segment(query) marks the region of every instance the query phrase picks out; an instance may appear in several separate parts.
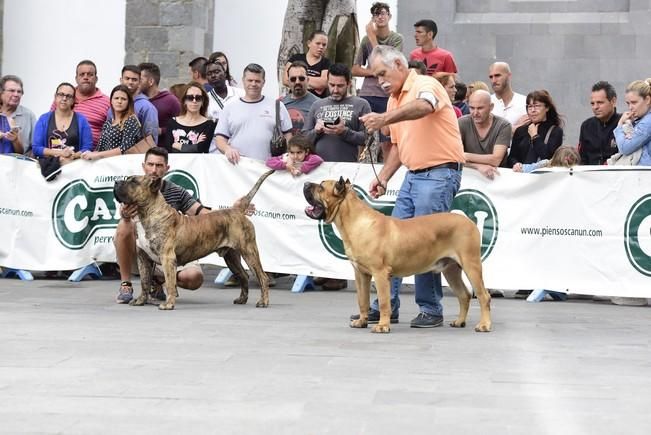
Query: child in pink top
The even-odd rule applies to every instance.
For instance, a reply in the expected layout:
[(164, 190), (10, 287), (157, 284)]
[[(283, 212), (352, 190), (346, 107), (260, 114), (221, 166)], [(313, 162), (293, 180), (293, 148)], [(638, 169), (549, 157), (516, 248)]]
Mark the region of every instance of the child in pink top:
[(267, 167), (277, 170), (288, 170), (294, 177), (308, 173), (320, 165), (324, 160), (317, 155), (311, 153), (311, 144), (308, 138), (302, 135), (296, 135), (290, 139), (287, 146), (288, 152), (278, 156), (269, 158), (266, 162)]

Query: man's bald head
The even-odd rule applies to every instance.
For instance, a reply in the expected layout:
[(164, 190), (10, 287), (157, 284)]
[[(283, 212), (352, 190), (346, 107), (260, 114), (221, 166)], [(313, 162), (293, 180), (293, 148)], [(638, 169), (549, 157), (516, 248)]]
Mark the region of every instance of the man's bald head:
[(477, 90), (471, 94), (468, 103), (470, 114), (474, 123), (478, 125), (484, 125), (490, 121), (491, 113), (493, 106), (490, 94), (484, 90)]
[(511, 91), (511, 71), (509, 65), (505, 62), (494, 62), (489, 68), (489, 77), (493, 90), (498, 98), (502, 98), (502, 96)]
[(473, 104), (474, 103), (475, 105), (480, 104), (490, 105), (491, 103), (491, 97), (489, 92), (480, 89), (475, 91), (470, 95), (469, 100), (469, 104)]
[(499, 61), (500, 62), (495, 62), (489, 67), (489, 71), (495, 69), (497, 69), (507, 74), (510, 74), (511, 72), (509, 64), (505, 62)]

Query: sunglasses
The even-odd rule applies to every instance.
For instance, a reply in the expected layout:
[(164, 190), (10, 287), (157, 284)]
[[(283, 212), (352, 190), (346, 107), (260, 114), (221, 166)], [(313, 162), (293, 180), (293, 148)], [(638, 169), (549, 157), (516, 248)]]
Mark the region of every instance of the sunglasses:
[(290, 82), (295, 83), (298, 79), (298, 81), (303, 82), (307, 79), (305, 76), (300, 76), (296, 77), (290, 77), (289, 80)]
[(201, 102), (203, 100), (203, 96), (199, 94), (197, 95), (193, 95), (187, 94), (189, 95), (185, 95), (184, 100), (188, 102), (193, 101), (197, 102)]

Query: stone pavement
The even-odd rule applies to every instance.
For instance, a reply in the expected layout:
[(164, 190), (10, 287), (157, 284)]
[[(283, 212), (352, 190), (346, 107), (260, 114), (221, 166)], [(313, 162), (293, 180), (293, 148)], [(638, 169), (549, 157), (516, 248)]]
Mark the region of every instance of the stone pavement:
[[(387, 336), (349, 328), (347, 318), (356, 309), (355, 291), (290, 293), (291, 278), (279, 278), (268, 309), (254, 308), (259, 291), (253, 288), (248, 306), (232, 305), (239, 289), (218, 289), (212, 282), (217, 268), (208, 268), (209, 281), (197, 292), (181, 290), (176, 310), (162, 313), (155, 306), (135, 307), (114, 304), (118, 280), (71, 282), (63, 280), (0, 280), (0, 434), (511, 434), (648, 434), (651, 429), (651, 353), (649, 340), (650, 308), (617, 306), (585, 300), (531, 304), (515, 298), (494, 299), (492, 307), (494, 331), (488, 334), (447, 327), (425, 330), (409, 329), (409, 321), (417, 312), (412, 293), (404, 295), (400, 321)], [(447, 320), (457, 312), (456, 300), (448, 293), (444, 299)], [(478, 320), (478, 304), (474, 299), (470, 314), (471, 325)]]

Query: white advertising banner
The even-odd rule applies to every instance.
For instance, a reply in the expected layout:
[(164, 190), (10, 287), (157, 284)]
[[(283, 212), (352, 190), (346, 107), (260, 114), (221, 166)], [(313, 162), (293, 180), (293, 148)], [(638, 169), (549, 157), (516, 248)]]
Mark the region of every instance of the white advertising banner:
[[(500, 176), (491, 182), (472, 169), (464, 169), (460, 191), (453, 205), (454, 212), (465, 214), (475, 222), (482, 235), (482, 252), (485, 284), (490, 288), (515, 289), (545, 288), (592, 294), (651, 297), (651, 168), (576, 167), (572, 170), (556, 169), (528, 174), (515, 173), (502, 169)], [(0, 266), (30, 270), (72, 270), (94, 262), (116, 261), (112, 238), (120, 215), (112, 192), (115, 180), (142, 172), (142, 155), (121, 156), (93, 162), (77, 161), (63, 167), (61, 175), (51, 183), (44, 180), (36, 163), (0, 154), (0, 226), (3, 235), (0, 247)], [(324, 163), (312, 173), (295, 178), (286, 172), (277, 172), (266, 180), (255, 197), (256, 213), (253, 217), (263, 266), (266, 271), (354, 279), (353, 271), (343, 252), (342, 243), (334, 227), (308, 218), (304, 212), (303, 183), (347, 177), (355, 186), (356, 191), (369, 205), (389, 215), (404, 175), (403, 168), (390, 181), (387, 195), (375, 200), (365, 192), (374, 175), (370, 165), (350, 163)], [(260, 162), (244, 159), (235, 167), (216, 154), (171, 155), (168, 179), (188, 189), (206, 205), (214, 209), (226, 207), (248, 192), (258, 178), (267, 168)], [(224, 265), (219, 256), (211, 255), (203, 263)]]

